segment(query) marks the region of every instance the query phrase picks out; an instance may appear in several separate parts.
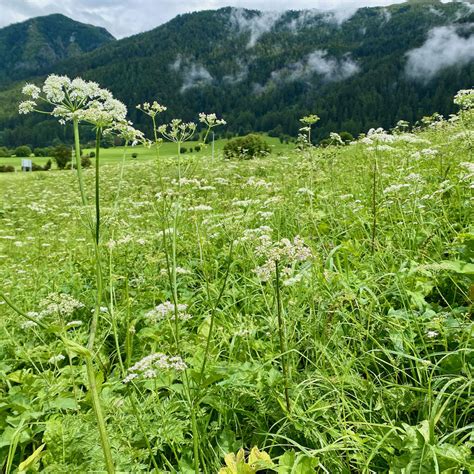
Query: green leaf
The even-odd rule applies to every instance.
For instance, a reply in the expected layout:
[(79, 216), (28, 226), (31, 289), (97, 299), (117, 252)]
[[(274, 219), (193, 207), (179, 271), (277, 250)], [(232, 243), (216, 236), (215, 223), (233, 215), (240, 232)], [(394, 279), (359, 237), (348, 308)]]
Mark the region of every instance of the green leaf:
[(46, 444), (43, 444), (37, 448), (25, 461), (21, 462), (18, 468), (18, 474), (25, 472), (31, 467), (39, 460), (42, 455), (42, 452)]
[(319, 460), (301, 453), (296, 454), (294, 451), (288, 451), (280, 457), (277, 472), (280, 474), (307, 474), (314, 471), (319, 464)]

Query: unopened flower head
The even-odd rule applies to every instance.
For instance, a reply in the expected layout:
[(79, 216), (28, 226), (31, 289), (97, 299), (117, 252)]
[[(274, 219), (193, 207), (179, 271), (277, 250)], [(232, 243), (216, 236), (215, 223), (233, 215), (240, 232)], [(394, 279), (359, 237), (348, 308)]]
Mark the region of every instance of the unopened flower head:
[(142, 104), (137, 105), (136, 108), (140, 110), (151, 117), (155, 117), (157, 114), (165, 112), (167, 109), (167, 107), (160, 104), (156, 101), (152, 101), (154, 102), (151, 104), (149, 102), (145, 102)]
[(192, 138), (195, 133), (196, 129), (196, 124), (192, 122), (184, 122), (180, 119), (173, 119), (170, 124), (166, 124), (158, 127), (158, 131), (162, 136), (170, 141), (177, 142), (184, 142)]
[(210, 128), (216, 127), (222, 125), (226, 125), (226, 121), (222, 119), (218, 119), (215, 113), (210, 114), (200, 113), (199, 116), (199, 121), (204, 124), (208, 126)]
[(310, 126), (314, 124), (320, 120), (320, 117), (314, 114), (311, 114), (300, 119), (300, 122), (306, 125)]

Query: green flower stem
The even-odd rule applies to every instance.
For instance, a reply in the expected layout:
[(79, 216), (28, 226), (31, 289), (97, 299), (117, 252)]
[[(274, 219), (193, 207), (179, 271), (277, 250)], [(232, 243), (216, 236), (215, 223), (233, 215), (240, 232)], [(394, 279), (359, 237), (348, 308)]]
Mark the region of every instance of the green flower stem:
[(376, 196), (377, 198), (376, 192), (377, 180), (378, 162), (377, 151), (373, 160), (372, 183), (372, 222), (371, 245), (371, 252), (373, 256), (375, 249), (376, 234), (377, 224), (377, 203)]
[(110, 474), (114, 474), (115, 472), (111, 449), (107, 432), (106, 425), (100, 401), (98, 389), (96, 383), (96, 373), (93, 364), (92, 355), (85, 357), (88, 381), (89, 383), (89, 390), (91, 394), (92, 402), (95, 415), (99, 430), (100, 439), (107, 471)]
[(150, 441), (148, 437), (142, 420), (138, 409), (134, 399), (134, 394), (127, 385), (127, 389), (128, 399), (131, 404), (133, 412), (137, 421), (140, 430), (143, 436), (152, 462), (154, 466), (157, 473), (161, 472), (160, 471), (155, 458)]
[(96, 243), (99, 244), (100, 234), (100, 183), (99, 166), (100, 162), (99, 158), (100, 150), (100, 144), (102, 132), (102, 128), (98, 127), (96, 130), (96, 152), (95, 150), (96, 158), (95, 156), (96, 163), (95, 186), (95, 200), (96, 218), (95, 235)]
[[(93, 350), (97, 329), (102, 297), (102, 273), (99, 248), (98, 246), (99, 238), (100, 207), (99, 196), (99, 172), (98, 167), (101, 129), (98, 128), (96, 138), (96, 210), (95, 247), (96, 278), (97, 288), (97, 293), (96, 304), (90, 328), (89, 337), (87, 348), (83, 354), (85, 358), (89, 389), (92, 398), (94, 414), (98, 425), (100, 439), (107, 470), (109, 474), (115, 472), (110, 445), (106, 428), (105, 420), (100, 401), (99, 392), (96, 383), (96, 376), (92, 358)], [(74, 117), (73, 121), (76, 161), (80, 191), (83, 205), (88, 206), (87, 198), (84, 189), (80, 152), (80, 148), (78, 119)]]
[(278, 327), (280, 347), (282, 368), (283, 375), (284, 381), (284, 389), (286, 405), (289, 414), (291, 410), (291, 406), (289, 394), (289, 380), (287, 364), (287, 352), (285, 340), (285, 330), (284, 323), (282, 315), (281, 306), (280, 283), (280, 277), (279, 266), (278, 261), (275, 261), (275, 273), (276, 279), (275, 283), (276, 291), (277, 309)]
[(215, 304), (214, 305), (210, 316), (210, 320), (209, 329), (206, 342), (206, 346), (203, 361), (200, 372), (199, 381), (199, 390), (201, 387), (207, 362), (209, 356), (211, 341), (214, 325), (216, 312), (224, 293), (227, 283), (232, 261), (233, 246), (233, 242), (231, 242), (228, 259), (228, 262), (224, 279), (222, 286)]
[(84, 184), (83, 180), (81, 159), (80, 152), (79, 124), (78, 118), (74, 116), (73, 121), (74, 136), (75, 150), (76, 166), (81, 198), (83, 206), (87, 206), (88, 204), (87, 197), (85, 193)]

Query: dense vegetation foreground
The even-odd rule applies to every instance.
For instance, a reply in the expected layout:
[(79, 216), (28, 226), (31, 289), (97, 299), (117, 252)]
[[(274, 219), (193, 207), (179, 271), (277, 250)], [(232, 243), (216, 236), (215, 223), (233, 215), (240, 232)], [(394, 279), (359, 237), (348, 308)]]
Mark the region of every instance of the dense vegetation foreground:
[[(472, 228), (473, 137), (472, 116), (468, 112), (459, 120), (435, 121), (414, 134), (399, 129), (391, 134), (379, 131), (349, 146), (309, 147), (297, 152), (252, 160), (211, 160), (209, 156), (182, 156), (179, 172), (176, 157), (141, 163), (127, 157), (101, 167), (101, 237), (97, 248), (89, 236), (88, 209), (80, 204), (76, 173), (71, 171), (4, 175), (0, 177), (0, 281), (7, 300), (0, 302), (0, 467), (5, 473), (22, 472), (68, 473), (103, 472), (106, 465), (98, 436), (108, 437), (116, 472), (242, 473), (265, 472), (296, 473), (399, 473), (472, 472), (472, 384), (473, 350), (471, 310), (474, 239)], [(98, 421), (90, 374), (94, 374), (104, 418)], [(92, 356), (87, 349), (91, 323), (99, 322)], [(94, 173), (85, 169), (86, 195), (93, 197)], [(103, 284), (99, 319), (93, 317), (97, 302), (97, 280)], [(103, 275), (97, 279), (97, 260)]]

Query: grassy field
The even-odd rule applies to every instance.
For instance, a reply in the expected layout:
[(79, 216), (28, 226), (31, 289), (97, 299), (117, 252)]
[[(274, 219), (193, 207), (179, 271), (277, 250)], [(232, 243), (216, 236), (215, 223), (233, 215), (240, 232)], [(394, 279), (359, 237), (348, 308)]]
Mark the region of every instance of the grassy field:
[[(129, 147), (127, 151), (127, 162), (133, 161), (137, 162), (153, 160), (157, 157), (154, 149), (148, 149), (142, 146)], [(123, 147), (114, 147), (101, 150), (101, 164), (121, 163), (124, 151)], [(294, 149), (294, 145), (281, 144), (279, 139), (271, 137), (264, 137), (271, 147), (273, 153), (278, 154), (287, 152)], [(209, 156), (212, 152), (212, 144), (208, 144), (207, 148), (197, 152), (193, 148), (199, 144), (199, 142), (188, 142), (184, 145), (188, 151), (182, 156)], [(175, 144), (167, 142), (163, 144), (160, 150), (161, 157), (172, 157), (177, 155), (177, 148)], [(21, 170), (21, 158), (11, 157), (0, 157), (0, 165), (13, 165), (17, 170)], [(215, 140), (215, 158), (222, 157), (223, 148), (228, 140)], [(42, 166), (48, 161), (49, 157), (31, 157), (30, 159), (35, 163)], [(86, 155), (95, 150), (85, 148), (82, 153)], [(131, 158), (131, 153), (137, 153), (137, 158)], [(54, 160), (52, 169), (55, 169)], [(92, 159), (93, 166), (96, 162)], [(189, 151), (192, 147), (192, 152)]]
[[(5, 302), (0, 302), (0, 465), (4, 472), (103, 472), (104, 464), (87, 376), (89, 355), (77, 345), (86, 345), (95, 306), (101, 305), (94, 352), (96, 378), (116, 472), (218, 473), (225, 459), (229, 468), (220, 472), (339, 473), (474, 473), (472, 458), (473, 329), (472, 316), (474, 237), (472, 226), (472, 122), (440, 124), (417, 134), (378, 135), (369, 143), (300, 151), (279, 148), (268, 158), (245, 161), (210, 160), (209, 150), (197, 155), (184, 155), (181, 181), (171, 146), (166, 146), (158, 163), (147, 150), (138, 149), (138, 160), (127, 157), (122, 169), (119, 149), (104, 150), (101, 172), (101, 237), (96, 249), (89, 231), (94, 210), (94, 170), (84, 172), (89, 206), (81, 206), (75, 172), (50, 172), (0, 176), (0, 280), (9, 302), (31, 319), (22, 318)], [(253, 451), (252, 466), (228, 454), (256, 446), (267, 455)], [(97, 293), (97, 261), (100, 265), (102, 291)]]

